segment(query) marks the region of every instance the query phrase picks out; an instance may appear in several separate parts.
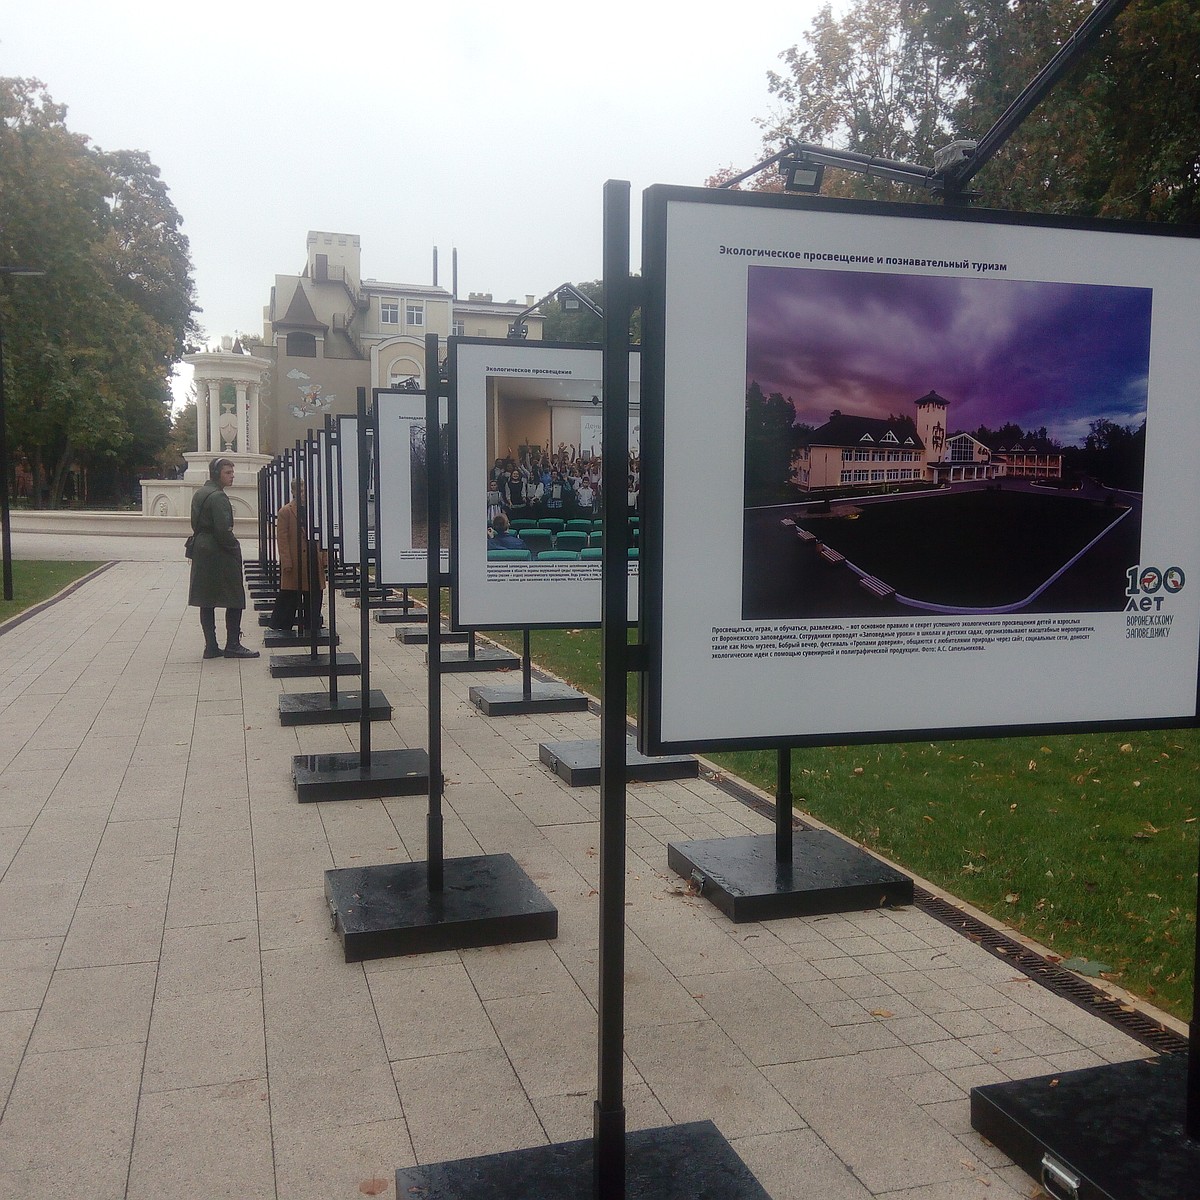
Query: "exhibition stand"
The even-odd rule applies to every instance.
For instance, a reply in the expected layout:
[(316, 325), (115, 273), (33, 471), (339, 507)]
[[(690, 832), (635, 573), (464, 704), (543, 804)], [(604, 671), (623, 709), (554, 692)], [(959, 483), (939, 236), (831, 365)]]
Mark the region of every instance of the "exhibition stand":
[[(392, 718), (392, 706), (381, 689), (369, 689), (364, 713), (363, 690), (340, 690), (338, 672), (331, 663), (326, 690), (321, 692), (282, 692), (278, 702), (280, 722), (283, 726), (350, 723), (356, 721), (386, 721)], [(331, 417), (327, 416), (324, 428), (316, 440), (310, 433), (307, 451), (302, 461), (306, 464), (306, 492), (315, 499), (307, 508), (309, 544), (328, 555), (329, 580), (333, 578), (342, 557), (340, 539), (333, 535), (336, 498), (333, 485), (333, 464), (338, 451), (335, 427)], [(328, 586), (328, 634), (331, 644), (337, 645), (337, 588)], [(310, 595), (323, 586), (318, 554), (308, 554), (308, 563)], [(310, 643), (310, 653), (315, 652), (315, 644)]]
[[(406, 749), (372, 751), (370, 705), (360, 706), (359, 750), (349, 752), (293, 756), (292, 775), (298, 800), (305, 802), (358, 799), (419, 794), (429, 786), (428, 756), (424, 750)], [(362, 576), (366, 577), (370, 560), (367, 487), (361, 486), (360, 467), (368, 463), (366, 393), (358, 389), (357, 452), (351, 465), (342, 442), (341, 477), (343, 497), (352, 483), (357, 485), (352, 493), (357, 503), (358, 560)], [(367, 605), (360, 605), (360, 658), (361, 694), (370, 697), (370, 613)], [(340, 528), (346, 529), (344, 518)]]
[[(431, 621), (429, 651), (427, 789), (427, 861), (330, 870), (325, 873), (325, 889), (334, 925), (347, 961), (389, 956), (552, 939), (557, 936), (558, 912), (508, 853), (445, 859), (443, 842), (441, 724), (440, 623)], [(442, 504), (441, 405), (437, 335), (426, 338), (426, 371), (427, 381), (425, 432), (427, 451), (427, 572), (430, 612), (440, 612), (441, 560), (439, 516)], [(360, 429), (365, 429), (365, 392), (359, 390)], [(367, 528), (364, 508), (360, 527)], [(364, 608), (364, 650), (367, 616)]]

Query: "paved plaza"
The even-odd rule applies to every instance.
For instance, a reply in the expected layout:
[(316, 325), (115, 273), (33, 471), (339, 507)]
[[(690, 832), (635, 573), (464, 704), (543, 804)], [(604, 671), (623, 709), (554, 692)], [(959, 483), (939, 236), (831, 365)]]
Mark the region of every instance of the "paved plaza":
[[(539, 743), (599, 737), (598, 716), (484, 718), (468, 701), (468, 688), (498, 676), (453, 674), (442, 681), (447, 856), (510, 852), (559, 910), (559, 937), (548, 942), (345, 964), (322, 892), (327, 868), (424, 859), (426, 797), (297, 804), (290, 774), (292, 755), (353, 749), (358, 726), (280, 727), (279, 692), (320, 690), (320, 681), (270, 679), (267, 660), (205, 660), (180, 539), (17, 537), (16, 556), (118, 559), (75, 591), (0, 635), (0, 1196), (18, 1198), (320, 1200), (394, 1194), (395, 1168), (589, 1137), (596, 1080), (599, 788), (571, 788), (539, 763)], [(1038, 984), (917, 908), (734, 925), (666, 868), (666, 841), (771, 831), (770, 820), (706, 780), (630, 785), (627, 864), (626, 1101), (630, 1129), (712, 1119), (775, 1200), (1008, 1200), (1039, 1194), (1033, 1182), (969, 1128), (971, 1086), (1148, 1056), (1141, 1044)], [(398, 644), (392, 627), (372, 623), (371, 681), (394, 705), (393, 721), (372, 726), (376, 749), (426, 745), (425, 648)], [(342, 649), (355, 649), (357, 626), (339, 600)], [(259, 646), (259, 628), (248, 614), (246, 643)]]

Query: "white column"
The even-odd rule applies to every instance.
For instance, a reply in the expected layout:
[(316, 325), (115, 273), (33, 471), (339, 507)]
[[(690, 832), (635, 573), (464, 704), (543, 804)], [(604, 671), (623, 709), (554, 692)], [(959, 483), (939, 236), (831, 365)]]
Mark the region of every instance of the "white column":
[(247, 383), (240, 381), (235, 384), (236, 393), (235, 412), (238, 430), (236, 450), (239, 454), (249, 452), (248, 412)]
[(248, 435), (246, 452), (254, 454), (259, 453), (259, 405), (261, 386), (258, 382), (249, 385)]
[(208, 452), (209, 413), (207, 382), (194, 377), (197, 410), (196, 415), (196, 452), (202, 454)]
[(221, 453), (220, 416), (220, 395), (221, 383), (219, 379), (210, 379), (208, 383), (209, 405), (210, 453), (215, 456)]

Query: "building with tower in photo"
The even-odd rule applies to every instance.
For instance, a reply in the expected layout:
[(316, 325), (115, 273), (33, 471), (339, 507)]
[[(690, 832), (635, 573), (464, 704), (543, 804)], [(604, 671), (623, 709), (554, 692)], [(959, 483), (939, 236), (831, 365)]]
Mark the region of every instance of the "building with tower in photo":
[(915, 402), (915, 415), (872, 418), (832, 411), (827, 422), (809, 434), (794, 454), (793, 481), (802, 491), (924, 483), (951, 484), (1000, 478), (1057, 479), (1062, 475), (1062, 452), (1045, 438), (1026, 438), (990, 446), (967, 432), (948, 434), (949, 401), (932, 390)]

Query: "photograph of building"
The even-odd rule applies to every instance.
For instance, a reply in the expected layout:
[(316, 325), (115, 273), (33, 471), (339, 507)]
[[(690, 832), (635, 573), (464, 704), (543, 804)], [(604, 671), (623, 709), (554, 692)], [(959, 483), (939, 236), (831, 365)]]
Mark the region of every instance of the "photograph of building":
[(883, 615), (916, 609), (935, 612), (1110, 611), (1123, 608), (1125, 571), (1138, 561), (1152, 302), (1151, 289), (1013, 280), (751, 266), (748, 273), (743, 618)]

